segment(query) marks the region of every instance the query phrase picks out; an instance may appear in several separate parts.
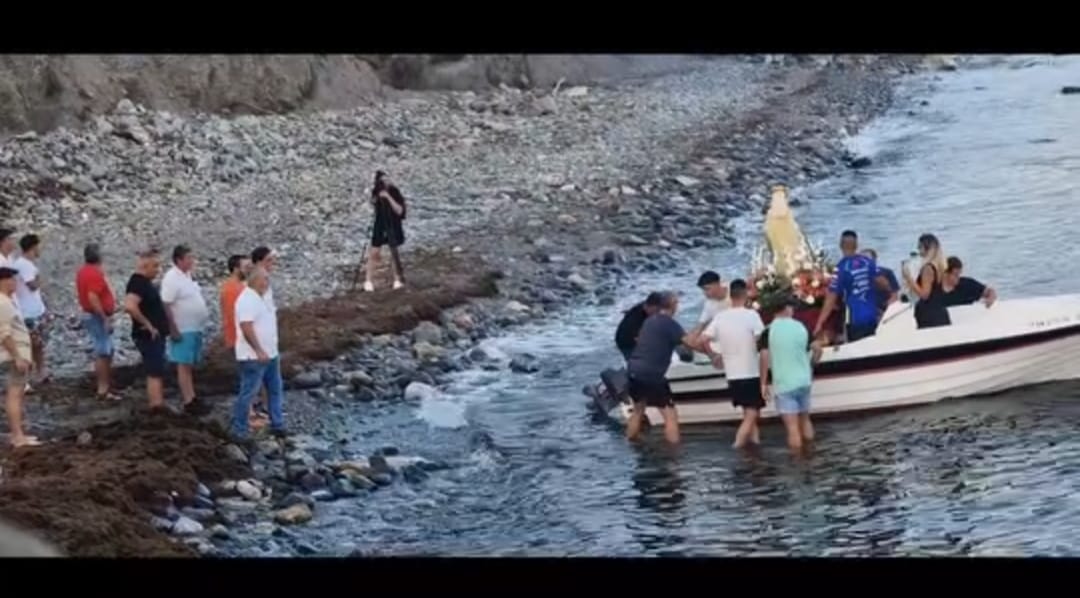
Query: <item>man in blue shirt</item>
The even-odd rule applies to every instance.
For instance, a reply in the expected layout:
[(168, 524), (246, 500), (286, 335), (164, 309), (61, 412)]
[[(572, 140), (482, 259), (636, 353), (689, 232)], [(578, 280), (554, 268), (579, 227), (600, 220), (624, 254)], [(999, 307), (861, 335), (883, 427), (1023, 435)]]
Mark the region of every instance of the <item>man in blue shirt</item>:
[(858, 237), (854, 231), (846, 230), (841, 234), (840, 247), (844, 257), (838, 262), (835, 275), (830, 283), (824, 305), (814, 330), (814, 338), (818, 337), (821, 333), (828, 317), (836, 307), (838, 300), (842, 300), (845, 307), (845, 329), (847, 342), (854, 342), (875, 334), (879, 318), (878, 305), (878, 292), (888, 296), (892, 295), (888, 280), (880, 272), (874, 260), (866, 256), (858, 254)]
[[(880, 312), (884, 313), (888, 306), (894, 301), (900, 290), (900, 285), (896, 276), (892, 269), (878, 265), (878, 272), (888, 280), (890, 294), (878, 293), (878, 307)], [(878, 257), (877, 252), (871, 248), (865, 248), (860, 253), (872, 259), (877, 263)]]

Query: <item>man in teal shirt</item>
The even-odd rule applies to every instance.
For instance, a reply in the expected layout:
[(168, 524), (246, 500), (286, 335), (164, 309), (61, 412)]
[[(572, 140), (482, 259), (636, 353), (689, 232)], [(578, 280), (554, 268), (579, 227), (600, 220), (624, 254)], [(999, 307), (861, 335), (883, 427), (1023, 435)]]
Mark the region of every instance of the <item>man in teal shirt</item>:
[[(811, 342), (810, 336), (804, 324), (793, 318), (794, 308), (798, 303), (797, 298), (789, 298), (784, 302), (766, 331), (759, 339), (759, 345), (762, 397), (775, 397), (776, 409), (780, 414), (786, 428), (788, 445), (793, 454), (800, 454), (805, 446), (813, 441), (814, 433), (809, 413), (812, 378), (812, 367), (821, 357), (820, 345)], [(769, 387), (769, 371), (772, 375), (772, 393)]]

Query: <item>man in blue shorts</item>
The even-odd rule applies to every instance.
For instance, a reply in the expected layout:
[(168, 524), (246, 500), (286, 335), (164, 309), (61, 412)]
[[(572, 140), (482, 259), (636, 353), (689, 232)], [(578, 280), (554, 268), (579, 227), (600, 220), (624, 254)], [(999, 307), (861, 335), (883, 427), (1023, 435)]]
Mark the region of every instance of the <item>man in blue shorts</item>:
[[(761, 377), (761, 393), (763, 397), (773, 397), (786, 429), (788, 446), (793, 454), (799, 455), (805, 446), (813, 441), (814, 433), (810, 417), (810, 403), (812, 379), (812, 366), (821, 358), (821, 347), (812, 342), (804, 324), (793, 317), (798, 298), (787, 298), (765, 332), (760, 336), (758, 345)], [(770, 371), (772, 375), (772, 386), (770, 392), (769, 381)]]
[(167, 271), (162, 280), (160, 294), (169, 316), (169, 327), (168, 358), (177, 366), (177, 380), (182, 396), (184, 412), (194, 415), (206, 415), (210, 407), (196, 397), (193, 378), (194, 367), (199, 363), (202, 349), (204, 332), (209, 316), (209, 311), (199, 284), (194, 280), (192, 273), (195, 263), (195, 257), (191, 249), (183, 244), (174, 248), (172, 256), (174, 266)]

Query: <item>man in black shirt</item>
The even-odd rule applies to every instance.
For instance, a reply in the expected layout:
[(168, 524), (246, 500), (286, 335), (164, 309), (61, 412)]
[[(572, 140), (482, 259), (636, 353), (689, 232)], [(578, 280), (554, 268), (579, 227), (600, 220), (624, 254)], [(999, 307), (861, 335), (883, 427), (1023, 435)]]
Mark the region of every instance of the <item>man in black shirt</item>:
[(147, 391), (151, 411), (161, 410), (165, 408), (163, 381), (166, 365), (165, 349), (167, 336), (169, 332), (169, 320), (158, 289), (154, 282), (160, 272), (160, 259), (156, 249), (148, 249), (139, 253), (135, 273), (130, 277), (126, 287), (124, 305), (132, 320), (132, 339), (140, 353), (147, 380)]
[(943, 279), (944, 302), (947, 307), (952, 306), (969, 305), (981, 300), (989, 307), (996, 301), (997, 297), (993, 288), (987, 286), (972, 278), (962, 276), (963, 264), (959, 257), (952, 256), (947, 259), (945, 275)]
[(663, 297), (661, 293), (653, 292), (648, 295), (644, 302), (638, 303), (626, 311), (616, 330), (615, 337), (615, 344), (626, 360), (629, 361), (632, 352), (637, 343), (638, 336), (646, 319), (657, 312)]

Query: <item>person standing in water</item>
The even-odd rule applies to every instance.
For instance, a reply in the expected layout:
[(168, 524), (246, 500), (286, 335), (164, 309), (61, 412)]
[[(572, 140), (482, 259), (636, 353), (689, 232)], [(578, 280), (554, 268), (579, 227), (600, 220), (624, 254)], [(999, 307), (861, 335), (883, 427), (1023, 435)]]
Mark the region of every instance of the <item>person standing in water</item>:
[(760, 434), (758, 423), (760, 412), (766, 403), (761, 391), (761, 377), (757, 347), (757, 342), (765, 327), (757, 310), (747, 308), (748, 286), (743, 279), (731, 281), (729, 293), (731, 307), (718, 313), (700, 336), (699, 347), (714, 360), (714, 364), (723, 367), (733, 406), (743, 410), (743, 420), (737, 431), (733, 446), (737, 449), (744, 448), (748, 443), (760, 444)]
[[(820, 359), (822, 352), (818, 343), (812, 343), (806, 327), (794, 318), (794, 308), (800, 304), (796, 297), (788, 297), (782, 305), (767, 329), (760, 337), (758, 345), (759, 355), (761, 396), (766, 400), (774, 398), (776, 408), (786, 428), (788, 446), (793, 454), (799, 454), (814, 440), (814, 432), (810, 417), (810, 405), (812, 378), (812, 366)], [(770, 370), (772, 374), (772, 386), (768, 385)]]
[(918, 252), (923, 261), (916, 280), (912, 277), (905, 264), (901, 270), (906, 284), (918, 298), (914, 310), (914, 314), (918, 328), (949, 326), (951, 322), (946, 301), (946, 293), (943, 287), (947, 269), (946, 257), (937, 238), (931, 234), (922, 234), (918, 240)]
[(678, 299), (674, 293), (663, 293), (656, 313), (645, 320), (627, 365), (628, 380), (628, 392), (633, 402), (633, 408), (627, 426), (627, 438), (632, 441), (638, 438), (642, 428), (646, 407), (653, 407), (661, 410), (664, 422), (664, 436), (670, 444), (678, 444), (680, 440), (679, 422), (672, 391), (665, 375), (671, 363), (673, 351), (681, 344), (688, 344), (690, 338), (674, 317), (678, 307)]
[(400, 289), (404, 285), (402, 268), (398, 249), (405, 241), (403, 225), (407, 213), (406, 202), (404, 197), (385, 172), (377, 171), (370, 201), (374, 210), (374, 219), (366, 272), (366, 277), (363, 287), (364, 291), (371, 292), (375, 289), (373, 279), (379, 266), (381, 246), (389, 246), (392, 259), (393, 289)]

